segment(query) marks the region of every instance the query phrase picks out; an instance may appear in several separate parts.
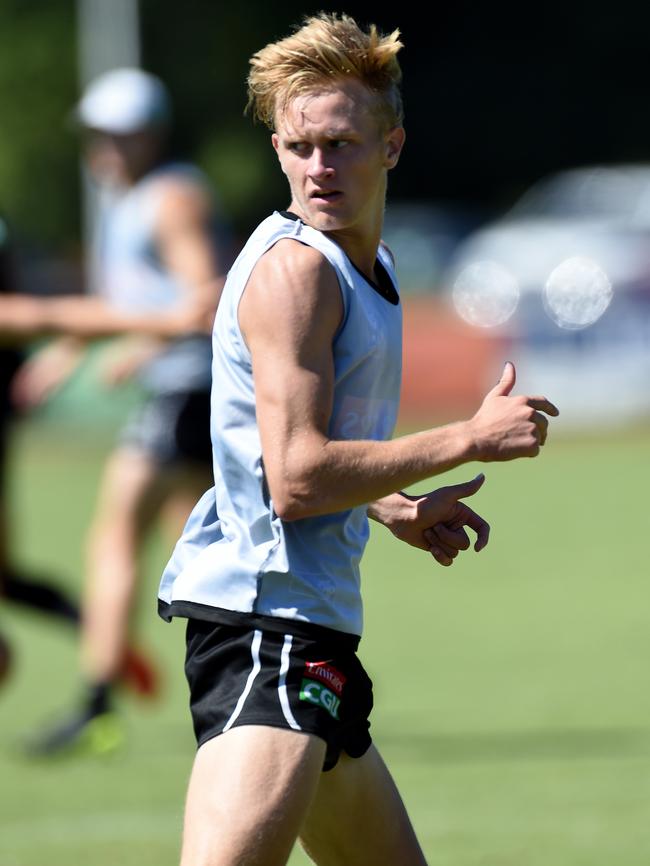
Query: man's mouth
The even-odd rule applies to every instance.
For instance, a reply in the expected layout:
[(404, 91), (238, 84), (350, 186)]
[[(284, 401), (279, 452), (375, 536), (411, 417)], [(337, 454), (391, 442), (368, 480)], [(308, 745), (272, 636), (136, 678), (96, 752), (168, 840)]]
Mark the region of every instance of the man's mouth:
[(310, 198), (325, 201), (334, 201), (341, 197), (342, 193), (336, 190), (315, 190), (310, 194)]

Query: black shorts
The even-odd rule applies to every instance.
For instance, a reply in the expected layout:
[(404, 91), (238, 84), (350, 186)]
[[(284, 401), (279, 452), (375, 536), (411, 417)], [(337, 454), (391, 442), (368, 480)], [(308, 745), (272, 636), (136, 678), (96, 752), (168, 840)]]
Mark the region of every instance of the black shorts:
[(129, 416), (119, 440), (121, 445), (137, 448), (161, 464), (167, 464), (191, 462), (211, 466), (212, 454), (210, 435), (210, 393), (206, 390), (168, 393), (151, 396)]
[(187, 629), (187, 650), (185, 670), (190, 687), (190, 705), (198, 746), (235, 726), (258, 725), (305, 731), (322, 739), (328, 744), (323, 769), (328, 770), (335, 766), (342, 750), (352, 757), (361, 757), (371, 745), (369, 716), (373, 706), (372, 683), (354, 652), (359, 638), (316, 627), (313, 638), (281, 631), (264, 629), (259, 621), (250, 626), (219, 625), (208, 621), (189, 619)]

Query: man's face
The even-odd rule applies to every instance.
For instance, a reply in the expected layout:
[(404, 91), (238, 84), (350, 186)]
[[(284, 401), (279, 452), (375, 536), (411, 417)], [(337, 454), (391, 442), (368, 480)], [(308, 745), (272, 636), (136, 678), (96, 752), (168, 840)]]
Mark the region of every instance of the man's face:
[(129, 134), (118, 135), (97, 131), (89, 131), (85, 149), (86, 160), (91, 173), (100, 183), (119, 186), (128, 184), (136, 180), (148, 171), (156, 160), (160, 146), (159, 136), (152, 131), (145, 130)]
[(282, 168), (288, 179), (292, 195), (292, 209), (311, 226), (322, 231), (353, 230), (376, 222), (384, 207), (387, 170), (397, 163), (404, 138), (401, 126), (384, 132), (372, 110), (372, 94), (356, 80), (344, 80), (333, 83), (332, 87), (296, 97), (289, 103), (285, 112), (276, 118), (276, 131), (272, 137)]

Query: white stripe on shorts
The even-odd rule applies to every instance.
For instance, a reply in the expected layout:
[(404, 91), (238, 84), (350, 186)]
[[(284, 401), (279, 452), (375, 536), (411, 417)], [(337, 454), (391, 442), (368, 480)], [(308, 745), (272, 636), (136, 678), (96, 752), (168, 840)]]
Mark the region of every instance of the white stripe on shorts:
[(253, 662), (253, 666), (248, 676), (245, 687), (238, 700), (233, 713), (224, 727), (222, 733), (228, 731), (237, 719), (252, 688), (254, 681), (260, 670), (261, 666), (259, 653), (262, 637), (262, 630), (255, 630), (251, 646), (251, 653)]
[(284, 643), (281, 654), (281, 665), (280, 669), (278, 690), (281, 707), (286, 720), (290, 727), (296, 730), (301, 730), (300, 726), (297, 722), (291, 710), (288, 698), (286, 683), (286, 677), (290, 664), (290, 653), (292, 646), (292, 635), (284, 635)]

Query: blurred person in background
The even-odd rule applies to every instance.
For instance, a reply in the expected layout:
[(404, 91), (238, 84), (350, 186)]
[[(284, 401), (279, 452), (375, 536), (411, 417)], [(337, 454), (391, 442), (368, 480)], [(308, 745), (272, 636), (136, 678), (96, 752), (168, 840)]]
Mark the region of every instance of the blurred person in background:
[[(14, 377), (13, 393), (23, 406), (36, 405), (56, 392), (84, 359), (89, 340), (114, 335), (102, 371), (107, 384), (117, 385), (135, 376), (145, 397), (128, 421), (105, 467), (87, 543), (87, 566), (82, 605), (81, 665), (84, 683), (81, 701), (66, 718), (35, 733), (27, 747), (33, 754), (46, 755), (82, 745), (97, 751), (107, 750), (122, 740), (121, 725), (114, 711), (113, 690), (126, 661), (130, 620), (138, 581), (139, 555), (147, 532), (156, 516), (168, 519), (177, 535), (198, 494), (212, 484), (209, 427), (209, 393), (211, 373), (210, 327), (222, 289), (229, 247), (209, 183), (195, 166), (167, 160), (166, 152), (171, 116), (170, 98), (160, 79), (136, 69), (116, 69), (89, 84), (76, 110), (85, 135), (85, 161), (98, 188), (100, 207), (91, 252), (93, 295), (32, 302), (32, 326), (43, 331), (59, 331), (64, 334), (31, 358)], [(143, 664), (137, 672), (143, 692), (155, 690), (156, 670)]]
[[(23, 318), (23, 332), (10, 328), (4, 331), (0, 320), (0, 599), (38, 611), (68, 624), (76, 625), (79, 620), (78, 606), (57, 586), (56, 581), (29, 573), (24, 568), (15, 566), (11, 550), (10, 535), (10, 523), (7, 501), (7, 460), (8, 440), (15, 412), (15, 408), (11, 393), (11, 383), (24, 358), (21, 347), (26, 330), (29, 335), (31, 327), (31, 318), (28, 312)], [(8, 224), (0, 213), (0, 299), (7, 304), (14, 304), (13, 294), (18, 289)], [(4, 679), (9, 670), (11, 654), (9, 642), (0, 635), (0, 680)], [(23, 299), (17, 297), (14, 302), (22, 306)], [(24, 299), (26, 305), (31, 308), (29, 300)]]

